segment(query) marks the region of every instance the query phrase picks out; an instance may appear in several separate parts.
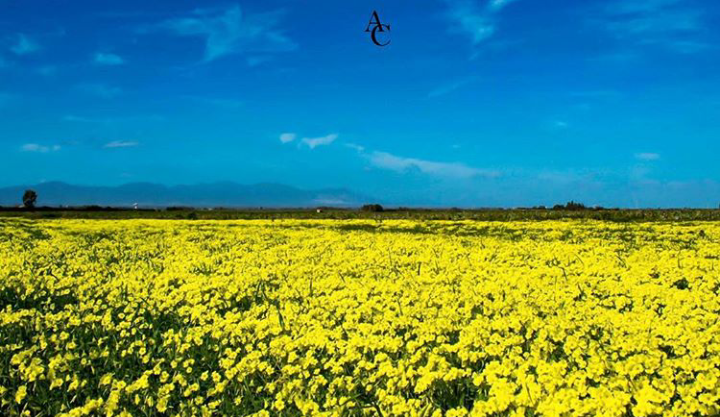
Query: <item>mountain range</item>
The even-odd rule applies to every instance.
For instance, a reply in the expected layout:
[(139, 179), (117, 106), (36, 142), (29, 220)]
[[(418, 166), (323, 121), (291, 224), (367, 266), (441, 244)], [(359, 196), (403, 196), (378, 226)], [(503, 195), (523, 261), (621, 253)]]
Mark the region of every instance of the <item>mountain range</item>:
[(190, 185), (167, 186), (153, 183), (133, 183), (117, 186), (90, 186), (74, 185), (61, 182), (45, 182), (32, 186), (15, 186), (0, 188), (0, 206), (17, 206), (21, 204), (23, 192), (28, 189), (34, 190), (38, 196), (36, 206), (82, 206), (91, 205), (121, 207), (130, 207), (136, 204), (140, 207), (160, 207), (181, 206), (204, 207), (313, 207), (319, 206), (352, 207), (371, 201), (371, 199), (346, 189), (305, 190), (282, 184), (266, 183), (247, 185), (230, 182), (220, 182)]

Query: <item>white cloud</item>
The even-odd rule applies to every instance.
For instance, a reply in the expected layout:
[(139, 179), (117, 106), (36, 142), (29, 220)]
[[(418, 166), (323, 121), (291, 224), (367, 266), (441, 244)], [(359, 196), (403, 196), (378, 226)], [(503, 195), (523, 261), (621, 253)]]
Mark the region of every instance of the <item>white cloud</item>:
[(107, 99), (116, 97), (122, 94), (122, 89), (118, 87), (110, 86), (103, 84), (82, 84), (78, 86), (78, 88), (88, 94)]
[(207, 105), (219, 107), (227, 109), (236, 109), (240, 108), (245, 105), (244, 101), (237, 98), (210, 97), (208, 96), (183, 95), (183, 98)]
[(345, 146), (354, 150), (361, 153), (365, 151), (365, 147), (353, 143), (349, 143), (345, 145)]
[(616, 90), (586, 90), (584, 91), (580, 91), (572, 92), (569, 94), (572, 98), (587, 99), (598, 99), (617, 98), (623, 94)]
[(714, 48), (714, 46), (708, 43), (697, 41), (693, 41), (676, 40), (672, 41), (665, 42), (665, 46), (669, 49), (676, 52), (684, 54), (693, 54), (708, 50), (709, 49)]
[(668, 11), (658, 12), (654, 11), (644, 13), (634, 14), (627, 16), (617, 16), (617, 20), (609, 22), (607, 27), (620, 36), (646, 36), (673, 33), (694, 32), (700, 29), (700, 15), (695, 11)]
[(700, 52), (711, 47), (704, 39), (705, 25), (703, 11), (691, 3), (680, 0), (617, 0), (607, 4), (604, 9), (604, 17), (602, 23), (606, 29), (618, 39), (636, 46), (659, 46), (671, 51), (689, 54)]
[(41, 75), (44, 76), (48, 77), (53, 76), (57, 74), (58, 68), (57, 66), (50, 65), (46, 65), (36, 69), (36, 72)]
[(9, 49), (17, 55), (24, 55), (32, 53), (38, 51), (40, 48), (38, 44), (27, 36), (21, 33), (16, 36), (16, 41), (14, 45)]
[(154, 122), (163, 121), (167, 120), (163, 116), (150, 114), (146, 114), (135, 116), (113, 117), (108, 118), (96, 117), (89, 117), (69, 114), (62, 117), (61, 121), (72, 123), (104, 124), (108, 124), (130, 122)]
[(652, 153), (646, 152), (644, 153), (639, 153), (635, 154), (635, 158), (639, 160), (646, 161), (655, 161), (660, 159), (660, 155), (657, 153)]
[(491, 0), (489, 7), (493, 10), (499, 10), (505, 7), (516, 0)]
[(208, 104), (213, 105), (218, 107), (222, 107), (230, 109), (236, 109), (241, 107), (246, 103), (240, 99), (228, 98), (205, 98), (201, 100)]
[(62, 147), (59, 145), (53, 145), (51, 146), (41, 145), (34, 143), (27, 143), (29, 144), (24, 144), (21, 148), (22, 151), (27, 152), (32, 152), (45, 153), (59, 151)]
[[(401, 173), (413, 172), (413, 171), (432, 176), (450, 179), (468, 179), (480, 177), (491, 178), (500, 177), (500, 172), (494, 170), (475, 168), (459, 162), (440, 162), (400, 156), (394, 155), (388, 152), (376, 151), (370, 151), (366, 152), (366, 147), (359, 145), (351, 143), (344, 145), (354, 150), (362, 157), (368, 160), (373, 167)], [(453, 148), (460, 147), (454, 145)]]
[(570, 126), (568, 122), (561, 120), (556, 120), (552, 122), (553, 129), (554, 128), (558, 130), (563, 130), (569, 128)]
[(476, 47), (490, 38), (495, 34), (497, 23), (497, 16), (502, 9), (516, 0), (490, 0), (481, 5), (477, 1), (469, 0), (445, 0), (449, 7), (447, 15), (452, 24), (450, 31), (455, 33), (459, 33), (469, 37), (473, 47)]
[(269, 56), (265, 55), (263, 56), (252, 56), (248, 57), (246, 61), (248, 66), (253, 67), (255, 67), (260, 65), (273, 59)]
[(433, 98), (445, 95), (453, 92), (474, 81), (476, 78), (467, 78), (465, 79), (459, 80), (452, 83), (446, 84), (439, 87), (432, 91), (428, 94), (428, 98)]
[(124, 59), (116, 54), (108, 53), (99, 53), (94, 54), (94, 62), (99, 65), (113, 66), (117, 65), (121, 65), (125, 63)]
[(684, 0), (623, 0), (623, 1), (616, 3), (611, 6), (617, 13), (633, 13), (654, 12), (666, 7), (676, 5), (682, 2)]
[(113, 141), (104, 145), (104, 148), (120, 148), (135, 147), (139, 145), (139, 143), (135, 141)]
[(439, 162), (398, 156), (385, 152), (380, 152), (376, 151), (367, 155), (372, 165), (379, 168), (390, 170), (397, 172), (406, 172), (416, 170), (425, 174), (441, 177), (461, 179), (466, 179), (476, 177), (496, 177), (500, 175), (497, 171), (474, 168), (461, 163), (453, 163)]
[(465, 34), (470, 37), (473, 46), (476, 46), (492, 36), (495, 32), (495, 27), (494, 23), (488, 14), (480, 9), (474, 2), (466, 0), (458, 1), (454, 0), (450, 2), (450, 9), (448, 15), (449, 19), (454, 23), (452, 31)]
[(294, 133), (284, 133), (279, 136), (280, 141), (283, 143), (283, 144), (292, 142), (296, 139), (297, 135)]
[(143, 32), (151, 32), (162, 31), (171, 33), (179, 36), (200, 37), (205, 39), (205, 46), (204, 61), (209, 62), (228, 55), (243, 53), (263, 54), (290, 51), (296, 49), (297, 45), (278, 28), (283, 12), (274, 12), (249, 15), (243, 14), (238, 4), (223, 10), (199, 10), (188, 16), (166, 20), (143, 30)]
[(301, 142), (305, 145), (312, 149), (317, 148), (315, 147), (329, 145), (335, 141), (339, 136), (336, 134), (330, 134), (325, 136), (313, 138), (303, 138)]
[(102, 122), (101, 120), (88, 118), (87, 117), (72, 115), (65, 115), (62, 119), (63, 121), (68, 122), (90, 123), (98, 123)]

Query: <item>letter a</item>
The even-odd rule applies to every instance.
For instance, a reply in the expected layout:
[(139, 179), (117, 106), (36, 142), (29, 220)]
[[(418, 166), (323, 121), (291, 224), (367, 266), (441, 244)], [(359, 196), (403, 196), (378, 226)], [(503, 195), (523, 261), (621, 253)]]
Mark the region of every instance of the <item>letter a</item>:
[(383, 26), (380, 21), (377, 11), (373, 11), (373, 13), (370, 20), (365, 32), (371, 32), (371, 27), (374, 26), (376, 27), (380, 27), (379, 32), (383, 32), (382, 26)]

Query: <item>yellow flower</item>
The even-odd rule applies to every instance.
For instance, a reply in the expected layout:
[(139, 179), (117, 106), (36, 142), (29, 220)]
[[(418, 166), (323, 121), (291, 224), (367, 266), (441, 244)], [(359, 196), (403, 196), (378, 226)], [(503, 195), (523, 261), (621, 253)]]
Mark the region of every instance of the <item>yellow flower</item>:
[(16, 392), (15, 397), (15, 403), (20, 404), (27, 395), (27, 388), (25, 385), (21, 385)]
[[(28, 220), (0, 218), (0, 292), (9, 296), (0, 312), (0, 372), (7, 377), (0, 388), (0, 410), (28, 400), (42, 401), (66, 416), (126, 414), (143, 407), (160, 414), (209, 416), (233, 410), (239, 414), (271, 415), (287, 413), (326, 416), (368, 413), (388, 416), (595, 415), (714, 415), (720, 413), (720, 344), (716, 324), (720, 318), (718, 255), (720, 251), (720, 224), (711, 222), (665, 223), (618, 223), (594, 221), (497, 222), (398, 220), (175, 221), (171, 220)], [(35, 387), (51, 387), (35, 400)], [(80, 395), (97, 389), (98, 400)]]

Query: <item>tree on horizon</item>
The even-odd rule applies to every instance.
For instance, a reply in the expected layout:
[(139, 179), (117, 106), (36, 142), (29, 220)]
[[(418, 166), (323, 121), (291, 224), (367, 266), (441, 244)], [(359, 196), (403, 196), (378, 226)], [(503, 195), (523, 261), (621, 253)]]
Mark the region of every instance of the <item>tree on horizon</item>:
[(37, 200), (37, 193), (33, 190), (29, 189), (24, 192), (22, 199), (24, 208), (31, 209), (35, 207), (35, 204)]

